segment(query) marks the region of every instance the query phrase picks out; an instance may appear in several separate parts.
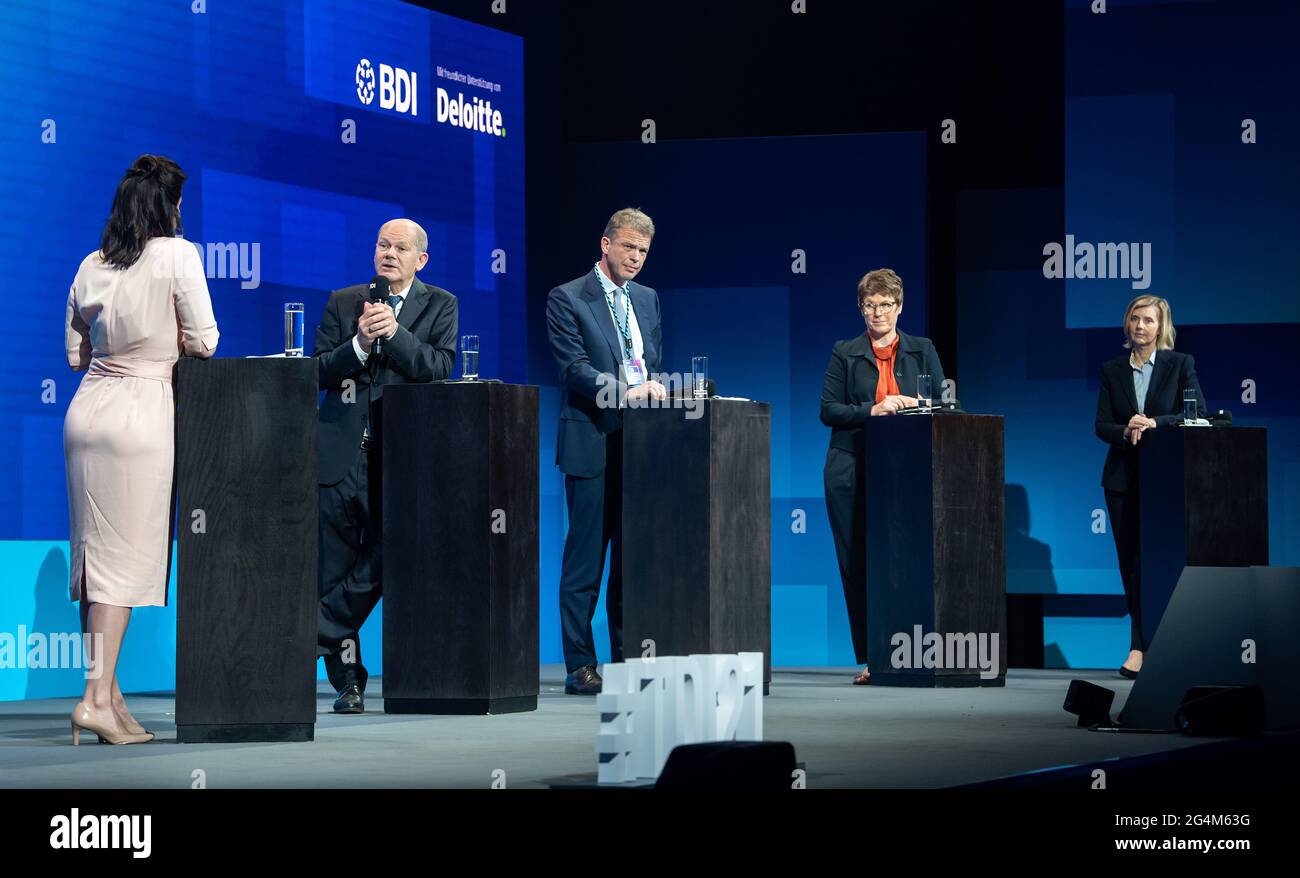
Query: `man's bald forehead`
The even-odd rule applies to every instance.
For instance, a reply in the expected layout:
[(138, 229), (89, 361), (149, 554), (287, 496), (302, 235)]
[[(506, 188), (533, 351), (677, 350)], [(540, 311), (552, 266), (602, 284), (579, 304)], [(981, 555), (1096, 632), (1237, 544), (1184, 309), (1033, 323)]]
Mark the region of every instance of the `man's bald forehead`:
[(417, 252), (427, 252), (427, 236), (421, 226), (410, 219), (398, 218), (384, 223), (379, 230), (379, 237), (400, 237), (414, 244)]
[(385, 222), (381, 227), (379, 231), (380, 235), (391, 237), (397, 236), (404, 237), (414, 235), (413, 224), (406, 220), (400, 219), (396, 219)]

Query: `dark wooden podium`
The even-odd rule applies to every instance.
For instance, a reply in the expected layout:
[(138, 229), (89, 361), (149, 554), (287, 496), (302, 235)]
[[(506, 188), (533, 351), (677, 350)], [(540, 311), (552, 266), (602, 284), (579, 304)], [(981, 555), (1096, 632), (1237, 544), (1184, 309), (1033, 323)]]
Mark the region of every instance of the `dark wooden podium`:
[(311, 358), (181, 359), (176, 367), (176, 476), (178, 517), (176, 703), (177, 740), (183, 743), (313, 740), (316, 711), (317, 575), (317, 361)]
[(633, 408), (623, 412), (623, 632), (626, 657), (642, 655), (644, 640), (654, 640), (654, 655), (678, 656), (756, 651), (764, 654), (764, 691), (771, 680), (771, 604), (770, 404), (711, 398), (690, 412), (681, 408)]
[(1139, 444), (1139, 535), (1141, 550), (1141, 598), (1143, 637), (1150, 644), (1185, 566), (1237, 567), (1269, 565), (1269, 543), (1267, 485), (1267, 430), (1262, 427), (1169, 427), (1145, 432)]
[(384, 560), (383, 564), (383, 705), (387, 713), (492, 714), (535, 710), (539, 691), (538, 388), (480, 380), (385, 386), (382, 398)]
[[(1004, 440), (1002, 416), (938, 413), (868, 418), (864, 430), (866, 489), (865, 498), (868, 658), (872, 684), (923, 687), (1004, 686), (1007, 666), (1004, 519)], [(971, 647), (983, 637), (990, 660), (994, 633), (997, 637), (996, 677), (983, 678)], [(943, 637), (941, 667), (926, 667), (925, 637), (933, 633)]]

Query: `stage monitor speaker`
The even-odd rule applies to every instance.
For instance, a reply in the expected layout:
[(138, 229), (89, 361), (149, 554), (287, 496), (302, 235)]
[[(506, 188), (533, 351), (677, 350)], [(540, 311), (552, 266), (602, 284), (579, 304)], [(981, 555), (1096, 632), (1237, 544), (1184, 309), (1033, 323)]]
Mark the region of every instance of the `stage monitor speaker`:
[(1109, 725), (1111, 721), (1110, 711), (1115, 695), (1114, 691), (1080, 679), (1075, 679), (1070, 682), (1063, 708), (1067, 712), (1078, 715), (1078, 727), (1089, 727), (1100, 724)]
[(1213, 737), (1241, 737), (1257, 735), (1263, 731), (1265, 722), (1265, 703), (1263, 691), (1259, 686), (1197, 686), (1187, 690), (1175, 718), (1176, 727), (1186, 735)]
[(1193, 687), (1214, 686), (1259, 687), (1263, 694), (1265, 731), (1300, 727), (1300, 639), (1295, 632), (1300, 615), (1300, 568), (1262, 567), (1188, 567), (1184, 569), (1143, 662), (1143, 666), (1119, 717), (1121, 727), (1176, 730), (1184, 696)]
[(743, 741), (721, 741), (676, 746), (671, 752), (655, 785), (656, 790), (751, 792), (791, 790), (793, 786), (796, 764), (794, 746), (788, 742)]

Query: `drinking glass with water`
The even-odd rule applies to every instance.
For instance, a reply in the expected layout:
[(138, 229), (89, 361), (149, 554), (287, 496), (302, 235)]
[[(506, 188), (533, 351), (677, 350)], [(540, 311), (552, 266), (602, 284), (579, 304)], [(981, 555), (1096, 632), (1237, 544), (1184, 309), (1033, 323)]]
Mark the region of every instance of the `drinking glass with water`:
[(477, 380), (479, 372), (479, 337), (475, 335), (464, 335), (461, 340), (461, 348), (463, 360), (462, 367), (462, 379), (471, 381)]
[(1196, 393), (1194, 389), (1188, 389), (1183, 390), (1183, 420), (1185, 424), (1190, 424), (1195, 422), (1199, 416)]
[(285, 303), (284, 307), (285, 329), (285, 339), (284, 352), (286, 357), (303, 357), (304, 339), (304, 303)]
[(933, 382), (931, 374), (920, 374), (917, 380), (917, 391), (918, 409), (922, 412), (927, 412), (931, 411), (932, 405), (932, 398)]
[(692, 396), (696, 399), (706, 399), (708, 394), (707, 387), (708, 358), (704, 356), (692, 358)]

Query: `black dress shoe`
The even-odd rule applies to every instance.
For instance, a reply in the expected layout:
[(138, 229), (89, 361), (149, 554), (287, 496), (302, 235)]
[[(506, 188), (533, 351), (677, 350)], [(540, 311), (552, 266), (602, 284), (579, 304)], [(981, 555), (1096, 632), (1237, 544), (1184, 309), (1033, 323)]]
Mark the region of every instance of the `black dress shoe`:
[(584, 666), (567, 675), (565, 683), (565, 694), (594, 695), (601, 692), (603, 681), (594, 666)]
[(333, 706), (333, 712), (341, 714), (360, 714), (364, 712), (364, 697), (359, 685), (352, 683), (345, 686), (338, 696)]
[(1139, 671), (1135, 671), (1121, 665), (1119, 669), (1119, 673), (1121, 677), (1132, 680), (1138, 678)]

